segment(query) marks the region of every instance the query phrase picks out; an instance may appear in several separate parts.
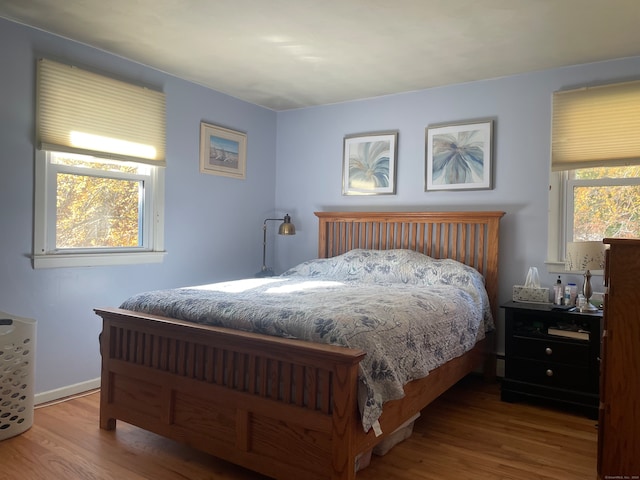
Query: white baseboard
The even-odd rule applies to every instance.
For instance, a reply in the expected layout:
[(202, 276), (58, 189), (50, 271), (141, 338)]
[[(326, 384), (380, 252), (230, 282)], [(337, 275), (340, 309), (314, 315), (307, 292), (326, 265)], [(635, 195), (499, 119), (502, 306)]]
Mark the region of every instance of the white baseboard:
[(54, 401), (88, 391), (100, 388), (101, 381), (100, 377), (87, 381), (67, 386), (34, 395), (34, 404), (37, 405)]

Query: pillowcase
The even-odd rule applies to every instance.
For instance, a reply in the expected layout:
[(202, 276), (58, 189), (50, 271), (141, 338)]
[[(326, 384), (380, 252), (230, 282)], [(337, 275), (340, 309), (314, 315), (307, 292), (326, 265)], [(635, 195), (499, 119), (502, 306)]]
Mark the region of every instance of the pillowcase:
[(484, 279), (476, 270), (452, 259), (436, 259), (412, 250), (402, 249), (380, 250), (355, 249), (341, 255), (326, 259), (315, 259), (304, 262), (284, 272), (281, 276), (299, 276), (320, 278), (346, 282), (371, 283), (401, 283), (415, 285), (425, 285), (450, 284), (457, 285), (480, 282), (484, 286)]

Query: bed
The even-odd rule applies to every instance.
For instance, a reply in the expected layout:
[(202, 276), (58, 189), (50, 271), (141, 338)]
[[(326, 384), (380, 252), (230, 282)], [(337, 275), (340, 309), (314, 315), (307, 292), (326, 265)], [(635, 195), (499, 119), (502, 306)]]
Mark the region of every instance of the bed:
[[(95, 309), (104, 321), (101, 336), (102, 372), (100, 428), (111, 430), (121, 420), (186, 444), (274, 478), (355, 479), (358, 460), (460, 379), (484, 364), (485, 374), (491, 377), (495, 373), (494, 335), (488, 334), (469, 350), (404, 386), (404, 396), (385, 402), (369, 429), (363, 426), (361, 365), (367, 354), (361, 349), (256, 333), (119, 308)], [(499, 224), (502, 212), (316, 212), (319, 222), (318, 259), (336, 258), (353, 251), (406, 250), (420, 253), (436, 259), (453, 259), (478, 271), (483, 276), (491, 312), (496, 314)]]

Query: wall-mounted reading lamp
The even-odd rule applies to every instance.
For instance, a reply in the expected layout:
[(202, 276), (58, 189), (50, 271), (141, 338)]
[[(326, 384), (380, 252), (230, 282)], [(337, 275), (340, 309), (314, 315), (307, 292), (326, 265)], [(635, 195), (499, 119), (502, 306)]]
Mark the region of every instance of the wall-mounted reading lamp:
[(267, 234), (267, 221), (283, 221), (279, 227), (278, 232), (279, 235), (295, 235), (295, 227), (293, 223), (291, 223), (291, 217), (287, 214), (282, 218), (268, 218), (263, 221), (263, 247), (262, 266), (260, 271), (254, 276), (259, 277), (265, 277), (274, 276), (275, 274), (272, 268), (266, 266), (266, 256)]

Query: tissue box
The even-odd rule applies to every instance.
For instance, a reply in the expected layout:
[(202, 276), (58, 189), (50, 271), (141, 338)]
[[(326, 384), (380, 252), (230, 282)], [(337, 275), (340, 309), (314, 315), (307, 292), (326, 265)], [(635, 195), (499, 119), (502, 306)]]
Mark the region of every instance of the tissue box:
[(528, 287), (520, 285), (514, 285), (513, 288), (513, 301), (517, 302), (540, 303), (550, 303), (549, 296), (549, 288), (540, 288)]

